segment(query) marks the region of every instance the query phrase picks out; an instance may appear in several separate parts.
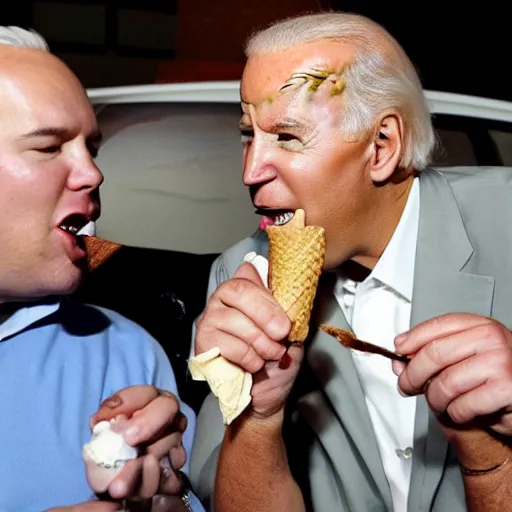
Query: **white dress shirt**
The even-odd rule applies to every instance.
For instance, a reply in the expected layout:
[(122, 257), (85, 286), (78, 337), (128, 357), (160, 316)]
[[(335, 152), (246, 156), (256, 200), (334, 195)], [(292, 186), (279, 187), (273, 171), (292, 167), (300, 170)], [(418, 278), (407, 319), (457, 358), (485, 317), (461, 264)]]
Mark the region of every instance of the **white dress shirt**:
[[(415, 256), (419, 218), (419, 181), (415, 177), (403, 214), (391, 239), (370, 275), (359, 284), (339, 273), (335, 289), (335, 296), (355, 334), (358, 338), (395, 351), (394, 337), (410, 328), (411, 303), (413, 286)], [(381, 356), (352, 351), (352, 356), (361, 381), (367, 405), (377, 440), (383, 465), (390, 487), (395, 512), (407, 512), (407, 503), (412, 465), (416, 398), (402, 396), (398, 391), (396, 375), (392, 372), (391, 361)]]

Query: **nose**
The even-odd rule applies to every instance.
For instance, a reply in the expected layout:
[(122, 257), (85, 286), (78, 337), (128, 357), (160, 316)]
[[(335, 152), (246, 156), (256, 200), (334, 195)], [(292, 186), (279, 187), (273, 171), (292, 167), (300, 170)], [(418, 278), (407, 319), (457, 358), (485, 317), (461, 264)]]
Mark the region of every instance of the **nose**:
[(73, 163), (73, 166), (68, 178), (68, 188), (75, 191), (81, 190), (92, 191), (99, 188), (102, 183), (103, 183), (104, 177), (91, 156), (88, 154)]
[(244, 155), (244, 160), (243, 181), (246, 186), (251, 186), (270, 181), (277, 176), (277, 170), (273, 162), (272, 155), (272, 150), (266, 145), (262, 139), (255, 135), (252, 141), (245, 146)]

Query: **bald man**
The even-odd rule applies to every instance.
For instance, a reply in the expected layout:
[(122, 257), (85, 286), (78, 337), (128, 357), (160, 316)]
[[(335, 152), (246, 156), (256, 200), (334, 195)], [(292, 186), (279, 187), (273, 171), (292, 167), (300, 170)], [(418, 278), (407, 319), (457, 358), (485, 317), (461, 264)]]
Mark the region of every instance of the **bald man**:
[[(79, 80), (60, 60), (50, 54), (42, 37), (15, 27), (0, 27), (0, 392), (2, 455), (0, 459), (0, 510), (7, 512), (40, 512), (58, 506), (61, 511), (119, 511), (124, 500), (138, 500), (149, 510), (203, 510), (186, 488), (182, 469), (187, 470), (186, 457), (190, 450), (195, 423), (193, 412), (178, 399), (174, 373), (161, 347), (143, 329), (112, 311), (80, 305), (65, 297), (77, 288), (85, 267), (86, 255), (79, 231), (100, 215), (99, 188), (104, 178), (94, 162), (101, 138), (93, 110)], [(137, 457), (121, 465), (115, 477), (104, 478), (104, 464), (88, 464), (88, 481), (81, 448), (91, 439), (91, 428), (99, 422), (115, 420), (112, 426), (131, 447), (142, 447)]]

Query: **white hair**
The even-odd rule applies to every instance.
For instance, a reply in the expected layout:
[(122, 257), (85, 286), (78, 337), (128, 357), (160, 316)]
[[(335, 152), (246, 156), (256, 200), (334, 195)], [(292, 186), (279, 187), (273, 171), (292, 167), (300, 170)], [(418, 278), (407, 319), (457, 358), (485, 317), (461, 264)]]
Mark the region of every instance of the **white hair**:
[(33, 30), (28, 30), (14, 26), (0, 26), (0, 45), (8, 45), (23, 48), (37, 49), (45, 51), (49, 51), (49, 47), (46, 41), (40, 34)]
[(413, 65), (398, 42), (380, 25), (361, 15), (338, 12), (330, 12), (300, 16), (280, 21), (252, 35), (247, 42), (245, 52), (247, 57), (257, 53), (273, 53), (312, 41), (329, 40), (352, 44), (356, 50), (355, 58), (344, 72), (345, 89), (343, 94), (346, 99), (342, 129), (343, 136), (349, 140), (357, 139), (370, 132), (386, 113), (395, 110), (402, 116), (404, 127), (404, 147), (400, 167), (420, 170), (429, 165), (436, 142), (429, 109), (420, 80)]

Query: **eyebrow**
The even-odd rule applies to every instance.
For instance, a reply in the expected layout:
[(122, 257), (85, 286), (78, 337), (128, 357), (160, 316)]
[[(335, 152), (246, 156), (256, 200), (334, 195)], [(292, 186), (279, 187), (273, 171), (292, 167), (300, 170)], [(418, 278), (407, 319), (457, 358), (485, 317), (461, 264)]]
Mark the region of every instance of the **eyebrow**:
[(305, 133), (311, 131), (312, 127), (310, 124), (304, 123), (296, 119), (287, 117), (275, 122), (269, 127), (268, 131), (271, 133), (275, 133), (281, 131), (281, 130), (292, 129), (296, 130), (301, 133)]
[[(40, 137), (66, 137), (70, 135), (70, 131), (68, 129), (59, 127), (43, 127), (27, 133), (21, 136), (20, 139), (28, 139)], [(87, 136), (87, 141), (95, 143), (100, 143), (102, 139), (102, 135), (100, 131), (96, 131)]]

